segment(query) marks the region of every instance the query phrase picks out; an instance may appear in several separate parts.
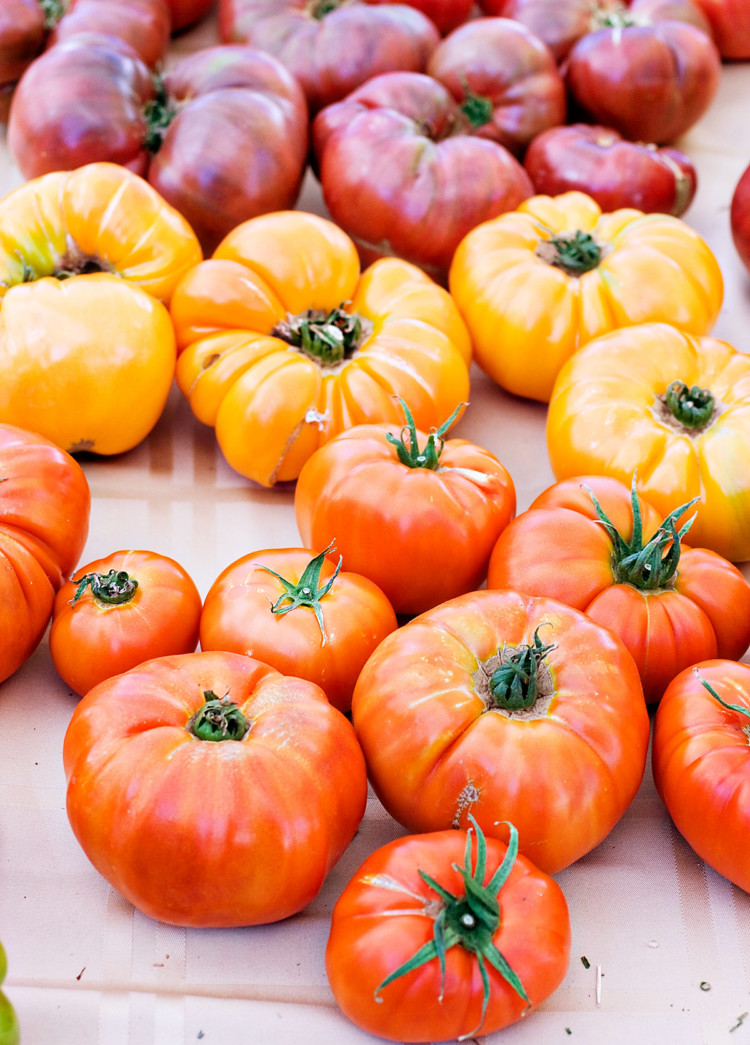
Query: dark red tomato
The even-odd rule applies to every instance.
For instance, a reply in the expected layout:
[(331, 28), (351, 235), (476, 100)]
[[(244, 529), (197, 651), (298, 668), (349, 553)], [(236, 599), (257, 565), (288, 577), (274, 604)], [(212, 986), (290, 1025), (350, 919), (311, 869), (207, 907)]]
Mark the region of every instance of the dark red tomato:
[(166, 0), (170, 11), (173, 32), (180, 31), (198, 22), (207, 16), (215, 4), (215, 0)]
[[(427, 16), (437, 27), (441, 34), (445, 35), (468, 20), (472, 12), (474, 5), (473, 0), (403, 0), (409, 6), (417, 9)], [(393, 3), (397, 0), (368, 0), (369, 3)]]
[(696, 0), (710, 24), (714, 39), (723, 58), (730, 59), (750, 59), (750, 4), (745, 0)]
[(531, 143), (524, 157), (524, 165), (538, 193), (553, 196), (572, 190), (582, 191), (594, 199), (605, 212), (625, 207), (638, 209), (646, 213), (658, 212), (680, 216), (692, 202), (697, 186), (697, 173), (689, 157), (677, 149), (627, 141), (613, 128), (578, 123), (549, 129), (538, 135)]
[(750, 272), (750, 165), (747, 166), (736, 185), (731, 202), (730, 215), (730, 225), (734, 243), (741, 260)]

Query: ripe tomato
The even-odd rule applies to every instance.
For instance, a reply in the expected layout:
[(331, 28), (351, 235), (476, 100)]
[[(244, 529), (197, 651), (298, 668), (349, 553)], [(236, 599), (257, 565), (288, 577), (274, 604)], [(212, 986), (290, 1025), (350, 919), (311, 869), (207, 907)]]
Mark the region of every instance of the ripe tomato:
[(750, 163), (742, 173), (735, 187), (732, 197), (730, 209), (730, 225), (734, 244), (741, 260), (747, 269), (750, 270)]
[(567, 904), (558, 884), (517, 852), (517, 831), (511, 826), (509, 846), (484, 835), (473, 820), (468, 832), (452, 830), (404, 837), (378, 849), (367, 858), (344, 889), (335, 906), (326, 951), (326, 970), (335, 998), (347, 1017), (367, 1031), (398, 1042), (431, 1042), (489, 1034), (525, 1016), (559, 986), (568, 967), (571, 933)]
[[(627, 208), (605, 215), (592, 197), (573, 191), (554, 197), (536, 196), (522, 203), (515, 212), (502, 215), (470, 232), (458, 246), (449, 272), (449, 288), (471, 332), (477, 362), (499, 385), (518, 395), (547, 402), (557, 374), (566, 359), (592, 339), (614, 329), (655, 321), (670, 323), (692, 334), (705, 335), (715, 323), (723, 298), (723, 281), (719, 264), (704, 240), (682, 220), (662, 214), (646, 214)], [(590, 467), (568, 474), (585, 474), (598, 470)]]
[(645, 766), (649, 734), (649, 720), (637, 668), (621, 639), (580, 612), (553, 599), (531, 597), (508, 590), (481, 590), (450, 600), (405, 624), (380, 644), (361, 672), (352, 700), (352, 720), (366, 759), (370, 781), (386, 810), (410, 831), (424, 832), (465, 826), (470, 812), (487, 835), (506, 838), (505, 817), (518, 827), (520, 851), (550, 875), (592, 850), (613, 829), (639, 788)]
[(350, 572), (340, 572), (342, 558), (335, 567), (325, 557), (328, 548), (317, 555), (305, 548), (264, 549), (245, 556), (225, 568), (208, 591), (200, 620), (200, 638), (202, 650), (223, 650), (250, 655), (286, 674), (302, 677), (321, 686), (332, 705), (345, 712), (350, 709), (353, 687), (364, 663), (381, 640), (398, 626), (395, 613), (384, 593), (366, 577)]
[(183, 567), (171, 558), (151, 551), (123, 550), (111, 554), (78, 569), (56, 595), (49, 638), (50, 651), (57, 671), (68, 686), (81, 696), (100, 682), (154, 657), (192, 652), (197, 646), (201, 605), (201, 598), (194, 583)]
[[(474, 5), (473, 0), (406, 0), (409, 6), (417, 9), (427, 16), (436, 26), (441, 34), (445, 35), (468, 20), (472, 13)], [(369, 3), (389, 3), (398, 2), (398, 0), (368, 0)]]
[(683, 669), (699, 660), (716, 656), (739, 659), (750, 644), (750, 585), (736, 567), (715, 553), (703, 548), (689, 548), (676, 539), (689, 532), (691, 505), (683, 505), (665, 519), (636, 493), (614, 478), (589, 476), (561, 481), (546, 490), (502, 532), (491, 555), (487, 582), (489, 588), (510, 588), (537, 596), (549, 596), (581, 610), (600, 624), (613, 630), (624, 642), (638, 666), (647, 702), (658, 701), (669, 682)]
[(654, 726), (652, 757), (654, 781), (677, 828), (699, 856), (718, 872), (746, 891), (750, 891), (750, 856), (746, 842), (750, 821), (750, 756), (748, 746), (748, 729), (750, 714), (750, 665), (729, 660), (715, 659), (696, 664), (694, 670), (685, 670), (676, 677), (667, 689), (657, 711)]
[(407, 422), (399, 435), (396, 428), (385, 425), (359, 425), (337, 437), (314, 453), (300, 471), (294, 499), (297, 524), (305, 544), (319, 552), (334, 540), (348, 567), (374, 581), (386, 594), (398, 614), (415, 614), (480, 585), (485, 575), (489, 556), (497, 537), (515, 513), (515, 487), (508, 471), (490, 452), (466, 440), (444, 438), (455, 416), (428, 434), (417, 430), (408, 408), (404, 405)]
[(155, 659), (93, 687), (74, 709), (62, 750), (67, 783), (67, 812), (73, 832), (93, 865), (114, 888), (146, 915), (175, 925), (228, 927), (274, 922), (302, 910), (318, 893), (326, 875), (351, 840), (365, 810), (367, 785), (364, 763), (350, 723), (313, 683), (283, 675), (257, 660), (234, 653), (200, 652)]
[(41, 638), (51, 615), (55, 593), (78, 562), (88, 534), (90, 503), (89, 487), (82, 469), (72, 457), (41, 436), (6, 424), (0, 424), (0, 633), (4, 637), (0, 646), (0, 683), (13, 673), (33, 652)]
[(549, 403), (546, 434), (550, 462), (556, 479), (593, 474), (611, 475), (628, 485), (636, 472), (638, 490), (664, 517), (688, 500), (698, 498), (689, 543), (711, 549), (732, 561), (750, 560), (750, 478), (747, 467), (747, 449), (750, 444), (750, 357), (723, 341), (708, 337), (694, 337), (665, 324), (647, 323), (614, 331), (583, 346), (561, 369)]
[(178, 32), (198, 22), (207, 16), (214, 5), (215, 0), (167, 0), (171, 15), (173, 32)]
[(743, 0), (695, 0), (709, 21), (714, 40), (722, 57), (726, 59), (750, 59), (750, 6)]

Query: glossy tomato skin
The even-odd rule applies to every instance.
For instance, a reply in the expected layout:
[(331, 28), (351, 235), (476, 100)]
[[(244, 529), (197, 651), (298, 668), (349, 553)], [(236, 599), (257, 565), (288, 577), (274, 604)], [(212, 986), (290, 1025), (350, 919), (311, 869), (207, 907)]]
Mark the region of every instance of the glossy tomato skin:
[(714, 40), (723, 58), (741, 60), (750, 58), (750, 8), (741, 0), (695, 0), (709, 21)]
[[(451, 830), (403, 837), (373, 852), (358, 869), (335, 904), (326, 951), (326, 972), (335, 997), (343, 1012), (360, 1028), (384, 1038), (404, 1042), (428, 1042), (452, 1039), (472, 1032), (489, 1034), (525, 1016), (560, 985), (568, 966), (571, 934), (567, 904), (558, 884), (520, 855), (499, 894), (500, 922), (492, 941), (522, 981), (530, 1002), (530, 1008), (488, 963), (490, 988), (487, 1012), (480, 1029), (482, 993), (475, 956), (459, 945), (447, 950), (444, 988), (437, 959), (389, 984), (376, 999), (375, 992), (382, 981), (432, 938), (433, 917), (428, 912), (436, 897), (420, 874), (421, 870), (454, 895), (463, 895), (467, 889), (457, 869), (464, 863), (465, 831)], [(485, 884), (501, 864), (507, 848), (499, 839), (488, 838)]]
[[(184, 568), (172, 558), (147, 550), (121, 550), (79, 568), (57, 593), (49, 636), (49, 646), (54, 665), (64, 682), (81, 697), (97, 684), (155, 657), (192, 652), (197, 646), (202, 601), (195, 584)], [(84, 587), (76, 600), (76, 594), (83, 577), (92, 574), (106, 575), (111, 571), (127, 574), (129, 584), (136, 580), (137, 586), (128, 600), (117, 604), (98, 597), (91, 585)]]
[[(649, 214), (626, 207), (604, 215), (596, 202), (584, 193), (572, 191), (555, 197), (537, 195), (519, 205), (516, 211), (498, 217), (471, 231), (460, 243), (449, 270), (449, 289), (472, 335), (476, 361), (498, 384), (515, 394), (548, 402), (560, 367), (576, 351), (593, 339), (616, 329), (657, 320), (699, 335), (706, 334), (715, 323), (723, 300), (723, 279), (718, 262), (704, 240), (685, 222), (665, 214)], [(588, 271), (576, 272), (563, 265), (554, 243), (570, 240), (572, 232), (579, 233), (599, 250), (598, 260)], [(598, 469), (584, 468), (573, 474), (586, 474)]]
[[(408, 0), (408, 5), (420, 11), (430, 19), (436, 26), (441, 34), (445, 36), (460, 25), (466, 22), (472, 14), (474, 6), (472, 0)], [(393, 3), (395, 0), (368, 0), (369, 3)]]
[(664, 695), (655, 717), (652, 754), (653, 774), (657, 789), (679, 831), (701, 858), (715, 870), (746, 891), (750, 891), (750, 863), (745, 842), (750, 824), (750, 811), (747, 800), (749, 765), (748, 760), (747, 715), (726, 708), (707, 691), (700, 680), (704, 679), (725, 702), (750, 710), (750, 665), (729, 660), (714, 659), (696, 664), (697, 676), (693, 670), (685, 670), (673, 680)]
[(697, 188), (697, 172), (689, 157), (677, 149), (627, 141), (611, 128), (581, 123), (551, 128), (537, 135), (530, 144), (524, 156), (524, 166), (539, 194), (553, 196), (574, 190), (583, 192), (595, 200), (604, 212), (630, 207), (646, 213), (656, 212), (680, 216), (686, 211), (693, 199)]
[[(352, 839), (366, 807), (366, 777), (362, 756), (348, 720), (330, 705), (320, 688), (303, 680), (285, 676), (256, 660), (234, 653), (204, 652), (154, 659), (91, 689), (74, 710), (64, 741), (63, 756), (67, 782), (67, 812), (73, 832), (93, 865), (126, 898), (149, 917), (178, 926), (226, 927), (274, 922), (298, 912), (316, 896), (326, 875)], [(250, 726), (240, 740), (202, 741), (187, 728), (192, 716), (203, 707), (206, 692), (231, 697)]]
[[(670, 581), (654, 590), (616, 579), (614, 542), (599, 520), (589, 490), (625, 541), (631, 541), (633, 528), (630, 489), (617, 480), (603, 476), (586, 476), (561, 481), (548, 488), (502, 532), (493, 550), (488, 570), (488, 588), (505, 588), (555, 598), (580, 610), (621, 637), (638, 666), (647, 702), (657, 702), (674, 676), (697, 660), (718, 656), (739, 659), (750, 644), (750, 586), (736, 566), (711, 551), (682, 544), (677, 574)], [(644, 544), (657, 532), (663, 517), (640, 497)]]
[[(295, 491), (295, 511), (298, 528), (306, 545), (321, 552), (333, 539), (348, 568), (369, 577), (383, 590), (398, 614), (412, 615), (479, 586), (485, 577), (489, 555), (497, 537), (516, 512), (515, 487), (508, 471), (490, 452), (464, 439), (447, 439), (436, 470), (401, 464), (395, 446), (386, 440), (386, 434), (399, 435), (398, 427), (385, 425), (361, 425), (346, 431), (313, 454), (300, 472)], [(418, 432), (420, 446), (425, 445), (427, 434)]]
[(735, 187), (732, 197), (730, 209), (730, 226), (735, 247), (743, 264), (750, 272), (750, 164), (741, 175)]
[(30, 656), (43, 635), (51, 614), (55, 593), (78, 562), (88, 534), (90, 503), (89, 487), (82, 469), (72, 457), (38, 434), (6, 424), (0, 424), (0, 557), (0, 628), (4, 637), (0, 654), (0, 681), (6, 679)]
[[(574, 862), (602, 841), (622, 815), (638, 789), (644, 771), (649, 734), (649, 720), (636, 665), (619, 638), (580, 612), (555, 600), (532, 597), (507, 590), (481, 590), (449, 601), (405, 624), (378, 647), (359, 676), (352, 703), (352, 720), (366, 759), (370, 781), (387, 811), (410, 831), (420, 832), (467, 826), (470, 813), (487, 836), (508, 837), (500, 821), (509, 820), (518, 828), (520, 851), (550, 875)], [(509, 713), (491, 706), (486, 692), (487, 674), (500, 650), (533, 643), (537, 628), (541, 642), (555, 646), (545, 658), (549, 673), (529, 714)]]
[[(287, 588), (270, 570), (297, 586), (315, 553), (304, 548), (263, 549), (242, 557), (222, 571), (207, 593), (200, 621), (200, 643), (203, 650), (226, 650), (254, 657), (284, 673), (304, 678), (319, 685), (334, 706), (344, 712), (349, 711), (355, 682), (366, 660), (383, 638), (397, 628), (396, 615), (384, 593), (366, 577), (347, 571), (339, 572), (328, 591), (319, 601), (322, 629), (312, 605), (298, 605), (284, 613), (271, 611), (275, 605), (281, 610), (290, 604), (282, 600)], [(333, 577), (335, 566), (325, 559), (319, 576), (321, 588)]]
[[(648, 323), (615, 331), (583, 346), (560, 372), (551, 397), (547, 419), (546, 438), (553, 473), (558, 480), (593, 473), (613, 476), (628, 485), (636, 471), (638, 491), (664, 516), (692, 498), (700, 498), (692, 510), (697, 514), (689, 534), (692, 546), (711, 549), (734, 563), (750, 559), (750, 484), (746, 480), (747, 445), (750, 438), (750, 359), (727, 342), (709, 337), (693, 337), (665, 324)], [(665, 392), (674, 380), (709, 391), (717, 407), (704, 427), (688, 431), (665, 411)]]
[(416, 264), (442, 282), (459, 241), (476, 225), (514, 208), (533, 193), (532, 183), (521, 165), (503, 145), (474, 133), (447, 87), (428, 75), (402, 72), (376, 76), (339, 103), (328, 107), (316, 116), (311, 129), (324, 201), (333, 219), (355, 240), (364, 262), (394, 254)]

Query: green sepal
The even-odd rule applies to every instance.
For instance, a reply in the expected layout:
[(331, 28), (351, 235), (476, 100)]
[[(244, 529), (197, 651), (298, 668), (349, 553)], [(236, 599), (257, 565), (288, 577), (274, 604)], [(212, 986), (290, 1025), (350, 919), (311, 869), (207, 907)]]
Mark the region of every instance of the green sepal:
[(438, 427), (430, 429), (424, 448), (419, 447), (417, 432), (412, 413), (406, 403), (401, 397), (397, 397), (404, 413), (406, 424), (401, 428), (400, 439), (390, 433), (386, 433), (386, 440), (395, 447), (400, 462), (410, 468), (423, 468), (431, 470), (438, 470), (440, 458), (445, 442), (445, 434), (455, 422), (465, 403), (460, 403), (446, 421)]
[(122, 605), (132, 600), (138, 588), (138, 581), (130, 576), (126, 571), (118, 571), (113, 568), (106, 574), (95, 572), (85, 574), (77, 583), (77, 588), (70, 605), (75, 605), (83, 595), (88, 587), (96, 600), (107, 605)]
[(301, 606), (312, 608), (315, 614), (322, 637), (321, 645), (325, 645), (327, 640), (320, 601), (330, 590), (340, 571), (344, 557), (340, 557), (333, 574), (325, 584), (320, 587), (320, 572), (328, 554), (336, 549), (334, 540), (327, 548), (310, 560), (296, 585), (272, 569), (261, 564), (260, 568), (271, 574), (281, 582), (285, 590), (271, 607), (271, 613), (281, 616)]
[(549, 622), (544, 622), (535, 629), (532, 645), (521, 645), (497, 667), (489, 679), (489, 689), (491, 697), (491, 706), (509, 711), (517, 711), (531, 708), (539, 695), (539, 669), (547, 654), (556, 648), (554, 644), (543, 644), (539, 637), (539, 629)]

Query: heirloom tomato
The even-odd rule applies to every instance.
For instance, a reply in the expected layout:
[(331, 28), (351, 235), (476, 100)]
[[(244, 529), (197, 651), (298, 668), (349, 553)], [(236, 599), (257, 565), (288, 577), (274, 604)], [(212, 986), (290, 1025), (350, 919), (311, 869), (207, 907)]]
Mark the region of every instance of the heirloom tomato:
[(440, 40), (438, 29), (429, 18), (414, 6), (398, 3), (370, 3), (359, 0), (219, 0), (219, 35), (223, 43), (244, 43), (272, 54), (282, 62), (301, 84), (312, 113), (343, 98), (361, 84), (380, 74), (396, 70), (423, 71), (430, 54)]
[(242, 474), (266, 486), (295, 478), (313, 451), (353, 424), (396, 420), (400, 414), (397, 395), (409, 400), (418, 424), (428, 427), (439, 422), (468, 397), (470, 343), (466, 329), (449, 294), (415, 267), (394, 258), (384, 259), (361, 274), (355, 246), (343, 231), (327, 219), (301, 211), (271, 213), (245, 222), (226, 237), (211, 257), (185, 275), (170, 305), (178, 342), (177, 382), (200, 421), (215, 427), (218, 442), (229, 464)]
[(750, 664), (713, 658), (677, 675), (667, 689), (656, 713), (652, 750), (653, 773), (656, 786), (678, 830), (701, 858), (714, 869), (744, 890), (750, 892), (750, 854), (746, 843), (750, 822), (750, 750), (748, 746), (748, 729), (750, 725)]
[(741, 260), (747, 269), (750, 270), (750, 165), (748, 165), (743, 172), (738, 181), (733, 192), (730, 209), (730, 226), (734, 244)]
[(96, 684), (154, 657), (192, 652), (198, 643), (201, 599), (195, 584), (182, 566), (170, 557), (146, 550), (122, 550), (80, 567), (56, 595), (49, 638), (50, 653), (59, 675), (78, 695), (83, 695)]
[[(441, 34), (445, 35), (468, 20), (472, 14), (474, 6), (473, 0), (405, 0), (408, 6), (418, 9), (430, 19), (436, 26)], [(368, 0), (369, 3), (393, 3), (397, 0)]]
[[(549, 400), (556, 375), (566, 359), (592, 339), (615, 329), (657, 320), (698, 335), (706, 334), (715, 323), (723, 298), (723, 281), (718, 262), (704, 240), (687, 223), (665, 214), (646, 214), (628, 207), (604, 215), (596, 202), (584, 193), (572, 191), (555, 197), (539, 195), (522, 203), (515, 212), (502, 215), (470, 232), (458, 247), (449, 272), (449, 287), (471, 333), (477, 363), (502, 387), (515, 394), (543, 401)], [(571, 474), (585, 474), (597, 469), (585, 468)]]
[(728, 59), (750, 59), (750, 7), (745, 0), (695, 0), (709, 22), (714, 40), (722, 57)]
[[(20, 1038), (20, 1029), (14, 1008), (4, 993), (0, 990), (0, 1045), (18, 1045)], [(0, 943), (0, 985), (4, 981), (7, 970), (7, 960), (4, 947)]]
[(179, 277), (201, 259), (199, 244), (185, 220), (144, 181), (116, 164), (90, 164), (71, 172), (54, 172), (20, 186), (0, 200), (0, 226), (3, 230), (0, 261), (0, 420), (32, 428), (67, 450), (114, 454), (133, 448), (151, 431), (162, 411), (173, 380), (176, 355), (174, 332), (165, 303)]
[(691, 526), (690, 502), (675, 510), (665, 519), (636, 493), (635, 482), (629, 490), (616, 479), (596, 475), (564, 480), (548, 488), (502, 532), (493, 550), (488, 570), (488, 588), (505, 588), (555, 598), (580, 610), (621, 637), (638, 666), (647, 702), (658, 701), (670, 680), (684, 668), (699, 660), (716, 656), (739, 659), (750, 644), (750, 585), (735, 565), (708, 549), (688, 547), (680, 542)]
[(365, 810), (367, 785), (363, 758), (350, 724), (315, 684), (282, 674), (257, 660), (235, 653), (202, 652), (155, 659), (94, 686), (75, 708), (65, 736), (63, 758), (67, 782), (67, 810), (72, 830), (92, 864), (119, 893), (150, 917), (174, 925), (227, 927), (274, 922), (298, 912), (318, 894), (326, 875), (351, 841)]
[(52, 612), (55, 593), (78, 562), (88, 534), (90, 499), (88, 483), (79, 464), (65, 452), (42, 436), (5, 424), (0, 424), (0, 629), (3, 639), (0, 649), (0, 682), (12, 674), (32, 653), (44, 632)]
[(202, 650), (223, 650), (252, 656), (286, 674), (302, 677), (321, 686), (332, 705), (345, 712), (350, 709), (354, 684), (367, 658), (383, 638), (397, 628), (396, 614), (383, 592), (367, 577), (341, 569), (342, 557), (335, 566), (326, 559), (327, 548), (317, 555), (305, 548), (281, 548), (261, 550), (242, 557), (222, 571), (207, 593), (200, 621), (200, 639)]
[(504, 466), (488, 451), (466, 440), (444, 438), (456, 415), (427, 434), (417, 430), (408, 407), (403, 403), (407, 424), (400, 431), (391, 425), (359, 425), (340, 435), (312, 455), (300, 471), (294, 501), (298, 527), (304, 543), (319, 552), (334, 540), (348, 567), (374, 581), (382, 589), (398, 614), (415, 614), (480, 585), (486, 574), (488, 559), (496, 539), (515, 513), (516, 498), (513, 481)]
[(372, 853), (353, 876), (334, 907), (326, 954), (326, 971), (333, 993), (343, 1012), (358, 1026), (382, 1037), (401, 1042), (431, 1042), (489, 1034), (525, 1016), (559, 986), (568, 967), (571, 933), (566, 899), (557, 883), (517, 852), (517, 830), (511, 825), (508, 847), (495, 838), (486, 839), (473, 819), (467, 832), (451, 830), (400, 838)]
[(554, 386), (547, 417), (546, 438), (552, 471), (557, 479), (592, 474), (611, 475), (628, 485), (636, 472), (638, 490), (664, 517), (687, 501), (695, 501), (696, 518), (690, 532), (690, 545), (712, 549), (733, 562), (750, 559), (750, 473), (747, 466), (750, 441), (750, 357), (724, 341), (708, 337), (695, 337), (662, 323), (648, 323), (611, 332), (582, 347), (563, 367)]
[(518, 827), (520, 851), (549, 874), (561, 870), (593, 849), (615, 826), (637, 791), (644, 772), (649, 735), (649, 719), (637, 668), (624, 643), (612, 632), (560, 601), (504, 590), (480, 590), (450, 600), (403, 625), (379, 645), (362, 670), (352, 699), (352, 720), (366, 760), (371, 783), (386, 810), (410, 831), (423, 832), (466, 826), (471, 813), (487, 835), (506, 838), (505, 817)]
[(172, 28), (175, 33), (181, 31), (205, 18), (214, 6), (215, 0), (166, 0), (171, 14)]

